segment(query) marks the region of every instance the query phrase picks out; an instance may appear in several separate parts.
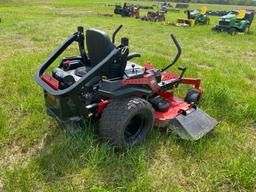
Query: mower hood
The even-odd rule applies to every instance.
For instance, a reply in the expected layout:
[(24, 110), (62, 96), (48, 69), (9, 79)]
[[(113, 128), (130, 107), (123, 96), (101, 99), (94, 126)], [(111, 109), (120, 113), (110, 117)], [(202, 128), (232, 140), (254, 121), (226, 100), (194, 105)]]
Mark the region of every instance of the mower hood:
[(190, 19), (195, 19), (196, 16), (200, 15), (200, 11), (198, 10), (191, 10), (193, 11), (188, 10), (186, 11), (187, 13), (187, 18)]
[(236, 15), (232, 13), (230, 13), (226, 15), (221, 17), (222, 21), (224, 19), (231, 19), (229, 20), (236, 18)]
[(193, 10), (189, 13), (194, 16), (200, 14), (200, 11), (198, 10)]

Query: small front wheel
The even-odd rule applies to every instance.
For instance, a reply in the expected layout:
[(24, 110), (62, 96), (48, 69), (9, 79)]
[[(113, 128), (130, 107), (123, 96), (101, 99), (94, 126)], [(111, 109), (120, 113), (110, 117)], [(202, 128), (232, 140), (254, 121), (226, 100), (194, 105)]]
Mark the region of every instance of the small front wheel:
[(149, 133), (152, 128), (154, 124), (154, 111), (150, 103), (144, 99), (135, 97), (123, 99), (118, 99), (112, 100), (108, 106), (104, 110), (100, 119), (99, 132), (102, 138), (106, 141), (115, 146), (119, 148), (123, 148), (128, 146), (132, 146), (140, 143), (144, 140)]
[(188, 90), (188, 91), (184, 100), (186, 102), (190, 104), (196, 104), (194, 105), (198, 104), (201, 97), (201, 91), (198, 89), (192, 89)]

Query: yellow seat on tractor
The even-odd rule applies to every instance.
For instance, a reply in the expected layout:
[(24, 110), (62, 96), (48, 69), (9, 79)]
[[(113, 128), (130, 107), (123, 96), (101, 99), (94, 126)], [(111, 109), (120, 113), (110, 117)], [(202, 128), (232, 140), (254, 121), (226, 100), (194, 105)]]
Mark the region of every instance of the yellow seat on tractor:
[(202, 7), (200, 10), (200, 14), (203, 15), (205, 15), (207, 12), (207, 7)]
[(203, 8), (192, 10), (193, 11), (188, 10), (184, 12), (187, 13), (187, 18), (178, 18), (175, 25), (178, 26), (192, 27), (198, 24), (205, 25), (209, 24), (210, 20), (207, 14), (207, 7), (201, 7)]
[(237, 19), (241, 19), (240, 20), (245, 18), (246, 12), (245, 10), (239, 10), (239, 12), (236, 17)]

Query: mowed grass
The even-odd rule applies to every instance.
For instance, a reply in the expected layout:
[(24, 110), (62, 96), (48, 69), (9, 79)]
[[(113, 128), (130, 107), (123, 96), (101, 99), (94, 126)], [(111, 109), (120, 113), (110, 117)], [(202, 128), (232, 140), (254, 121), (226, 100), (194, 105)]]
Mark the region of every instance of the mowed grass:
[[(225, 33), (216, 33), (209, 30), (218, 21), (218, 17), (211, 17), (211, 26), (199, 26), (192, 28), (178, 28), (157, 23), (144, 22), (133, 18), (122, 18), (118, 15), (111, 18), (97, 16), (98, 12), (104, 13), (113, 11), (113, 7), (106, 7), (104, 3), (112, 3), (116, 1), (77, 1), (51, 1), (0, 2), (0, 16), (2, 20), (0, 24), (0, 175), (0, 191), (144, 191), (256, 191), (256, 185), (256, 40), (256, 26), (255, 21), (252, 27), (253, 34), (232, 36)], [(146, 61), (151, 61), (155, 66), (160, 67), (166, 66), (176, 54), (176, 50), (170, 39), (170, 34), (175, 34), (183, 49), (183, 54), (177, 65), (171, 69), (177, 72), (177, 66), (182, 65), (188, 68), (186, 76), (191, 77), (200, 77), (205, 91), (203, 97), (201, 108), (217, 119), (220, 123), (215, 130), (200, 140), (195, 142), (182, 140), (176, 135), (166, 135), (165, 130), (154, 129), (149, 137), (143, 144), (121, 152), (116, 152), (110, 147), (102, 142), (97, 134), (97, 126), (89, 123), (82, 131), (76, 134), (71, 133), (58, 126), (55, 120), (46, 115), (42, 90), (34, 81), (34, 75), (41, 63), (71, 34), (76, 31), (76, 26), (83, 25), (86, 29), (90, 27), (98, 28), (111, 34), (119, 24), (125, 25), (116, 38), (129, 37), (130, 41), (130, 50), (140, 52), (143, 56), (135, 61), (142, 64)], [(168, 13), (167, 19), (172, 22), (177, 18), (186, 16), (182, 13)], [(74, 45), (66, 54), (71, 55), (77, 52)], [(186, 90), (180, 86), (180, 95)], [(94, 11), (93, 15), (85, 11)], [(142, 2), (149, 5), (153, 2)]]

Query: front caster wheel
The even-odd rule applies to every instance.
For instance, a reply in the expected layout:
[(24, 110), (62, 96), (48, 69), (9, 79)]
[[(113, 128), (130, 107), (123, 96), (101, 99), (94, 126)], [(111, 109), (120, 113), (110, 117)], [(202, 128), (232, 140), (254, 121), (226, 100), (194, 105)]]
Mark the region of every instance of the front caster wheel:
[(201, 93), (199, 89), (192, 89), (188, 90), (188, 91), (184, 100), (186, 102), (190, 104), (194, 104), (196, 105), (198, 104), (201, 97)]
[(120, 99), (116, 99), (111, 101), (109, 105), (105, 108), (100, 119), (99, 132), (101, 136), (104, 140), (118, 148), (122, 148), (135, 145), (141, 143), (146, 137), (148, 135), (154, 124), (154, 111), (150, 103), (142, 98), (132, 97), (133, 98)]

